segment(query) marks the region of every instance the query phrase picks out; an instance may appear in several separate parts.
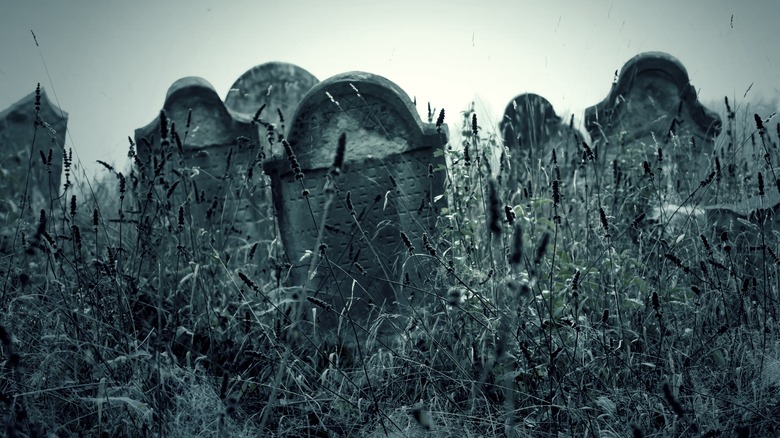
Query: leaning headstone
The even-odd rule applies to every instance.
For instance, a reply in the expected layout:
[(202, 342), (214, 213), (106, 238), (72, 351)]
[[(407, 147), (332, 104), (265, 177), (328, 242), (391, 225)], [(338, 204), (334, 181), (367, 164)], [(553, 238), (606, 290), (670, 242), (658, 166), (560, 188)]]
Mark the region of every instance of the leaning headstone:
[[(447, 127), (423, 123), (408, 95), (395, 84), (380, 76), (362, 72), (351, 72), (338, 75), (319, 83), (306, 94), (293, 119), (289, 136), (289, 149), (294, 159), (280, 152), (264, 164), (272, 180), (273, 199), (284, 247), (291, 263), (290, 278), (292, 285), (305, 287), (307, 296), (322, 300), (334, 309), (334, 313), (319, 309), (320, 325), (333, 327), (338, 321), (336, 313), (360, 322), (377, 316), (376, 306), (392, 309), (395, 303), (408, 304), (411, 293), (402, 289), (405, 284), (422, 286), (422, 280), (413, 269), (431, 256), (410, 258), (408, 243), (417, 248), (416, 253), (429, 253), (422, 242), (424, 233), (429, 236), (429, 250), (436, 249), (435, 232), (437, 213), (447, 204), (444, 197), (443, 148), (447, 141)], [(331, 170), (342, 134), (346, 139), (343, 163), (337, 173)]]
[(596, 105), (585, 110), (585, 125), (592, 139), (599, 160), (602, 164), (611, 163), (616, 159), (623, 168), (642, 169), (643, 160), (654, 165), (659, 147), (667, 164), (673, 166), (674, 178), (693, 182), (694, 188), (707, 174), (714, 148), (714, 139), (719, 135), (722, 125), (720, 117), (699, 102), (696, 91), (690, 83), (687, 71), (680, 61), (667, 53), (659, 52), (646, 52), (633, 57), (624, 65), (606, 98)]
[(564, 177), (568, 178), (581, 158), (579, 151), (582, 138), (577, 130), (570, 123), (566, 124), (555, 112), (551, 103), (541, 96), (527, 92), (516, 97), (507, 105), (500, 126), (505, 146), (508, 153), (508, 170), (505, 174), (506, 184), (511, 193), (523, 186), (528, 178), (534, 179), (534, 175), (540, 171), (542, 167), (549, 168), (552, 158), (552, 151), (556, 151), (556, 161)]
[(309, 90), (317, 83), (318, 79), (306, 70), (293, 64), (278, 62), (268, 62), (254, 67), (246, 72), (236, 80), (230, 89), (225, 100), (226, 106), (236, 112), (254, 115), (262, 105), (266, 105), (264, 117), (268, 122), (277, 123), (277, 109), (282, 112), (285, 122), (289, 124), (299, 103), (305, 94)]
[[(186, 77), (175, 82), (169, 89), (162, 109), (166, 119), (165, 142), (162, 137), (161, 117), (156, 118), (146, 126), (135, 131), (137, 150), (136, 170), (155, 182), (155, 194), (151, 199), (167, 207), (175, 220), (179, 205), (184, 207), (186, 216), (193, 218), (186, 226), (208, 231), (216, 242), (233, 247), (248, 248), (259, 242), (256, 261), (268, 256), (262, 249), (270, 244), (273, 227), (273, 214), (269, 212), (270, 200), (264, 198), (264, 190), (256, 185), (260, 174), (259, 147), (250, 118), (227, 108), (209, 82), (199, 77)], [(178, 180), (178, 186), (171, 189)]]
[[(9, 224), (18, 217), (20, 206), (25, 205), (26, 212), (37, 212), (44, 207), (48, 212), (51, 208), (50, 201), (58, 197), (63, 163), (63, 151), (68, 115), (50, 102), (45, 91), (41, 88), (40, 93), (39, 110), (36, 115), (36, 92), (31, 93), (10, 107), (0, 113), (0, 188), (0, 224)], [(24, 200), (25, 186), (27, 191)]]

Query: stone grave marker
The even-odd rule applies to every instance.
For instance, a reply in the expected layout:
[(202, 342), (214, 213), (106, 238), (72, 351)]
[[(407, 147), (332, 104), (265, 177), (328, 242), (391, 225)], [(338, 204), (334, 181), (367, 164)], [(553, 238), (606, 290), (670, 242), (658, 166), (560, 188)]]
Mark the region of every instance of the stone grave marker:
[[(26, 213), (33, 212), (33, 218), (37, 218), (40, 209), (51, 210), (50, 201), (58, 197), (63, 164), (63, 150), (68, 118), (68, 114), (57, 107), (49, 100), (45, 90), (40, 89), (39, 125), (36, 132), (36, 92), (31, 93), (0, 113), (0, 183), (0, 224), (9, 225), (19, 216), (26, 184), (29, 176), (25, 205)], [(51, 162), (50, 166), (42, 162), (41, 153), (45, 155), (47, 163)]]
[[(165, 171), (154, 179), (159, 188), (154, 199), (162, 203), (171, 202), (172, 220), (175, 221), (179, 206), (184, 206), (186, 213), (192, 217), (192, 223), (187, 226), (210, 231), (217, 242), (236, 247), (247, 249), (256, 242), (260, 242), (254, 259), (264, 263), (267, 259), (274, 221), (262, 184), (258, 182), (261, 173), (256, 139), (252, 140), (254, 127), (249, 116), (235, 112), (226, 107), (210, 83), (199, 77), (185, 77), (175, 82), (169, 89), (162, 109), (180, 137), (183, 155), (179, 155), (177, 143), (169, 133), (169, 144), (162, 146), (160, 116), (135, 132), (138, 160), (142, 161), (145, 174), (150, 177), (165, 155), (170, 154)], [(169, 199), (165, 193), (177, 180), (181, 181)], [(182, 177), (176, 176), (171, 170), (178, 172)], [(188, 117), (191, 124), (187, 128)]]
[(667, 167), (671, 165), (675, 178), (689, 182), (685, 187), (696, 187), (704, 179), (711, 168), (710, 160), (713, 154), (715, 137), (719, 135), (722, 124), (719, 115), (703, 106), (698, 100), (695, 88), (691, 85), (687, 71), (680, 61), (665, 52), (646, 52), (633, 57), (622, 68), (607, 97), (601, 102), (587, 109), (585, 113), (585, 126), (591, 137), (599, 162), (603, 165), (618, 160), (623, 169), (642, 169), (642, 163), (645, 159), (655, 168), (658, 146), (662, 148)]
[(500, 126), (505, 146), (510, 156), (506, 185), (511, 192), (524, 185), (527, 178), (533, 178), (540, 170), (540, 166), (549, 169), (552, 157), (552, 151), (556, 150), (556, 159), (564, 179), (570, 177), (581, 157), (580, 148), (582, 137), (577, 130), (562, 120), (555, 112), (552, 104), (543, 97), (532, 93), (517, 95), (506, 107)]
[[(438, 154), (447, 142), (447, 127), (423, 123), (408, 95), (395, 84), (380, 76), (362, 72), (351, 72), (335, 76), (316, 85), (305, 95), (290, 126), (289, 143), (304, 177), (298, 180), (287, 156), (280, 151), (264, 165), (272, 181), (273, 198), (284, 247), (291, 263), (290, 281), (293, 286), (306, 286), (308, 296), (317, 298), (361, 322), (378, 311), (368, 303), (392, 309), (394, 301), (405, 305), (413, 292), (401, 289), (405, 283), (421, 286), (424, 280), (413, 269), (422, 262), (409, 259), (410, 252), (400, 235), (403, 231), (418, 253), (428, 253), (422, 242), (422, 234), (428, 234), (434, 244), (437, 213), (447, 204), (444, 195), (444, 173), (438, 170), (445, 165), (443, 154)], [(343, 163), (337, 175), (330, 173), (342, 133), (346, 139)], [(331, 328), (338, 322), (334, 313), (318, 309), (320, 324)], [(323, 257), (319, 257), (318, 238), (321, 229), (323, 244), (327, 245)], [(316, 257), (316, 272), (308, 279), (312, 257)], [(323, 223), (323, 214), (331, 192), (332, 199)]]
[(253, 117), (261, 105), (266, 105), (262, 118), (268, 122), (278, 124), (277, 109), (281, 110), (286, 124), (289, 126), (295, 111), (305, 93), (318, 83), (318, 79), (306, 70), (293, 64), (280, 62), (268, 62), (254, 67), (246, 72), (236, 80), (230, 89), (225, 100), (226, 106), (236, 112), (248, 114)]

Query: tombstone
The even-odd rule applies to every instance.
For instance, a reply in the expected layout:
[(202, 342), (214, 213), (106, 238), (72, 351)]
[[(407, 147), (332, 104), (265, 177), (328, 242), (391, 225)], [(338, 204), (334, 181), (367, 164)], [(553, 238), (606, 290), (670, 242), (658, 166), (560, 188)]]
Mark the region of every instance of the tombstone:
[(299, 103), (304, 95), (309, 90), (317, 83), (318, 79), (306, 70), (293, 64), (278, 62), (268, 62), (254, 67), (246, 72), (234, 82), (229, 91), (225, 100), (225, 105), (234, 111), (247, 114), (253, 116), (262, 105), (267, 105), (262, 116), (267, 122), (277, 123), (277, 108), (282, 112), (285, 122), (289, 124)]
[(549, 169), (554, 149), (556, 152), (556, 160), (564, 178), (568, 178), (581, 158), (579, 151), (582, 138), (578, 131), (558, 117), (549, 101), (543, 97), (532, 93), (526, 93), (516, 97), (507, 105), (500, 126), (505, 146), (510, 156), (506, 185), (512, 193), (525, 184), (528, 177), (535, 180), (541, 166)]
[[(40, 90), (40, 125), (36, 128), (35, 91), (0, 113), (0, 144), (3, 150), (0, 154), (0, 171), (3, 175), (0, 179), (0, 223), (15, 219), (7, 215), (16, 213), (21, 206), (21, 195), (24, 191), (29, 169), (29, 186), (27, 190), (27, 207), (35, 212), (42, 208), (50, 209), (50, 201), (59, 195), (59, 185), (63, 164), (63, 151), (68, 115), (50, 102), (44, 89)], [(45, 165), (41, 157), (42, 152), (48, 158), (51, 153), (51, 166)]]
[[(750, 196), (737, 202), (721, 204), (714, 204), (704, 207), (708, 227), (707, 232), (712, 243), (731, 246), (731, 251), (729, 255), (738, 268), (737, 272), (741, 275), (761, 275), (764, 264), (771, 266), (776, 263), (772, 256), (762, 250), (764, 243), (770, 250), (777, 247), (777, 239), (775, 231), (780, 229), (780, 195), (773, 184), (766, 184), (764, 197)], [(723, 231), (727, 233), (729, 241), (722, 242)], [(763, 227), (764, 236), (760, 235)]]
[(585, 111), (585, 126), (591, 137), (599, 162), (603, 165), (616, 159), (624, 169), (642, 169), (642, 163), (646, 160), (655, 167), (658, 147), (662, 148), (666, 166), (674, 166), (674, 178), (688, 182), (685, 187), (696, 187), (707, 175), (714, 148), (714, 140), (720, 133), (722, 124), (719, 116), (698, 102), (696, 91), (690, 83), (688, 74), (681, 62), (669, 54), (661, 52), (646, 52), (633, 57), (624, 65), (606, 98)]
[[(156, 194), (152, 200), (167, 205), (174, 222), (179, 206), (185, 207), (187, 216), (192, 216), (192, 228), (208, 230), (217, 243), (214, 248), (223, 249), (227, 246), (246, 249), (259, 242), (255, 260), (264, 261), (267, 257), (273, 229), (273, 215), (269, 210), (270, 202), (263, 195), (262, 181), (257, 183), (261, 174), (257, 139), (252, 140), (254, 128), (250, 117), (233, 111), (225, 106), (210, 83), (200, 77), (186, 77), (175, 82), (169, 89), (162, 109), (181, 139), (183, 156), (179, 154), (177, 143), (170, 133), (167, 146), (162, 146), (160, 118), (156, 118), (146, 126), (135, 131), (137, 158), (143, 165), (136, 169), (150, 178), (156, 168), (165, 167), (165, 171), (155, 178)], [(169, 198), (166, 193), (178, 179), (180, 183)], [(191, 122), (189, 128), (186, 123), (191, 108)], [(164, 156), (167, 162), (164, 166), (160, 164)]]
[[(380, 76), (362, 72), (351, 72), (335, 76), (316, 85), (307, 93), (296, 112), (290, 128), (289, 143), (304, 177), (298, 180), (287, 156), (279, 152), (264, 165), (272, 181), (273, 198), (283, 244), (291, 263), (290, 284), (305, 287), (307, 295), (322, 300), (360, 323), (376, 318), (377, 310), (371, 303), (389, 310), (394, 308), (394, 302), (407, 306), (412, 292), (403, 289), (405, 283), (421, 287), (424, 280), (413, 269), (433, 260), (430, 256), (409, 258), (410, 252), (400, 234), (404, 232), (418, 253), (427, 253), (422, 242), (423, 233), (428, 234), (434, 246), (437, 214), (447, 203), (443, 196), (445, 175), (439, 169), (445, 166), (443, 148), (447, 141), (447, 127), (423, 123), (408, 95), (395, 84)], [(329, 177), (341, 134), (346, 134), (344, 161), (337, 175)], [(318, 324), (332, 328), (339, 322), (336, 313), (318, 309)], [(321, 229), (325, 246), (324, 257), (319, 257), (318, 237)], [(315, 257), (316, 269), (309, 280), (311, 258)], [(322, 215), (331, 192), (333, 197), (326, 215)], [(355, 216), (350, 214), (346, 200), (348, 193)]]

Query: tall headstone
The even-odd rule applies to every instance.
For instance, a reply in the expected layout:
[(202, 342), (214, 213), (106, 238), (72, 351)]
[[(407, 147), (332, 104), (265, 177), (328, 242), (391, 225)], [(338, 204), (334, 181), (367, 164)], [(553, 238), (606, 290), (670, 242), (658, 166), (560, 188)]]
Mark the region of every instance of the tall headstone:
[[(8, 214), (16, 213), (22, 204), (22, 196), (27, 185), (26, 207), (36, 212), (42, 208), (50, 209), (50, 201), (59, 195), (59, 185), (63, 164), (63, 150), (68, 118), (68, 114), (57, 107), (49, 100), (45, 90), (40, 89), (40, 108), (36, 116), (36, 92), (31, 93), (0, 113), (0, 186), (0, 223), (14, 220)], [(46, 157), (47, 165), (41, 159), (41, 152)]]
[[(258, 261), (269, 254), (261, 249), (270, 243), (274, 220), (268, 199), (263, 199), (263, 190), (255, 187), (260, 173), (259, 148), (250, 117), (228, 109), (209, 82), (199, 77), (185, 77), (175, 82), (169, 89), (162, 109), (168, 122), (168, 139), (164, 146), (161, 136), (161, 118), (157, 117), (146, 126), (135, 131), (138, 158), (147, 177), (152, 177), (156, 170), (164, 169), (155, 177), (156, 193), (154, 200), (173, 204), (169, 209), (175, 214), (182, 205), (187, 215), (192, 217), (192, 223), (186, 226), (208, 230), (216, 240), (232, 247), (248, 248), (259, 241)], [(180, 139), (181, 153), (177, 141), (170, 133), (173, 124)], [(180, 182), (170, 197), (166, 194), (176, 181)]]
[[(447, 141), (447, 127), (423, 123), (408, 95), (395, 84), (380, 76), (362, 72), (349, 72), (332, 77), (318, 84), (307, 93), (293, 118), (288, 140), (295, 162), (280, 152), (264, 164), (272, 180), (273, 199), (285, 250), (292, 265), (290, 276), (292, 285), (306, 287), (306, 294), (330, 304), (335, 311), (326, 313), (320, 308), (320, 324), (331, 327), (337, 323), (335, 312), (350, 316), (360, 322), (377, 313), (370, 303), (392, 309), (394, 301), (406, 305), (411, 292), (402, 290), (403, 284), (421, 282), (413, 269), (423, 257), (410, 258), (410, 251), (401, 235), (402, 231), (419, 253), (427, 253), (422, 242), (423, 234), (429, 234), (432, 249), (436, 243), (434, 235), (438, 212), (445, 206), (443, 167), (445, 163), (442, 151)], [(342, 133), (346, 139), (342, 165), (336, 174), (331, 170)], [(311, 258), (315, 256), (315, 270), (310, 273)], [(320, 257), (319, 233), (324, 251)], [(300, 171), (292, 170), (291, 164), (296, 164)]]
[(506, 186), (513, 192), (526, 183), (525, 179), (532, 178), (541, 166), (549, 166), (552, 159), (552, 150), (556, 151), (556, 160), (564, 178), (568, 178), (582, 156), (579, 152), (582, 136), (570, 124), (566, 124), (555, 112), (552, 104), (543, 97), (532, 93), (525, 93), (517, 96), (507, 105), (500, 126), (505, 146), (509, 154), (509, 162)]
[(660, 147), (668, 164), (674, 165), (675, 178), (689, 180), (695, 187), (707, 174), (714, 147), (714, 140), (720, 132), (722, 124), (719, 115), (705, 107), (698, 101), (695, 88), (691, 85), (687, 71), (680, 61), (666, 52), (646, 52), (633, 57), (622, 68), (607, 97), (601, 102), (587, 109), (585, 113), (585, 124), (602, 164), (612, 163), (616, 158), (624, 169), (629, 168), (642, 169), (642, 161), (653, 163)]
[(226, 106), (236, 112), (254, 115), (261, 106), (266, 105), (264, 116), (268, 122), (276, 123), (277, 119), (276, 113), (277, 109), (281, 111), (287, 124), (290, 123), (297, 107), (306, 92), (319, 82), (317, 78), (306, 70), (293, 64), (280, 62), (268, 62), (254, 67), (246, 72), (235, 81), (228, 92), (225, 102)]

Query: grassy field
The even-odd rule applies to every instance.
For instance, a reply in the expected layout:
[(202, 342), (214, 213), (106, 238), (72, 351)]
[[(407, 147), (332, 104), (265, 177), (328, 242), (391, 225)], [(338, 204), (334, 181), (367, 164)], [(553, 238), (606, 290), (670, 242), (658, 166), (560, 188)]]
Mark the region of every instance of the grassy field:
[[(127, 172), (110, 169), (107, 181), (76, 182), (49, 194), (50, 208), (21, 207), (7, 214), (2, 226), (8, 242), (0, 256), (0, 416), (6, 436), (396, 436), (616, 436), (775, 436), (780, 428), (780, 341), (777, 323), (780, 267), (777, 220), (767, 213), (752, 219), (706, 210), (702, 198), (723, 201), (777, 199), (780, 182), (772, 166), (779, 161), (780, 124), (763, 119), (759, 127), (748, 107), (733, 111), (724, 107), (724, 132), (718, 139), (708, 179), (681, 184), (662, 151), (683, 147), (675, 138), (641, 160), (598, 165), (588, 145), (563, 139), (554, 160), (538, 157), (513, 164), (491, 127), (469, 108), (447, 123), (462, 132), (445, 146), (448, 206), (439, 217), (436, 236), (408, 235), (409, 251), (385, 256), (416, 266), (431, 266), (427, 276), (405, 288), (426, 297), (421, 305), (381, 307), (374, 317), (394, 327), (387, 336), (371, 336), (373, 322), (343, 321), (344, 330), (313, 336), (308, 312), (289, 311), (297, 306), (330, 311), (322, 302), (284, 299), (290, 286), (283, 282), (290, 267), (276, 239), (257, 241), (227, 238), (233, 215), (225, 211), (227, 194), (267, 191), (268, 181), (257, 162), (252, 173), (227, 177), (224, 192), (205, 210), (188, 179), (178, 139), (186, 146), (186, 131), (167, 135), (169, 160), (136, 164)], [(250, 140), (256, 148), (272, 139), (279, 148), (280, 132)], [(521, 177), (518, 191), (508, 191), (510, 167)], [(130, 143), (130, 158), (140, 146)]]

